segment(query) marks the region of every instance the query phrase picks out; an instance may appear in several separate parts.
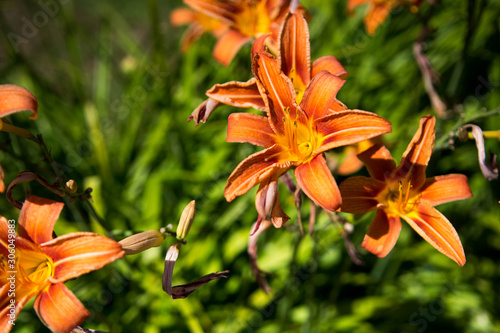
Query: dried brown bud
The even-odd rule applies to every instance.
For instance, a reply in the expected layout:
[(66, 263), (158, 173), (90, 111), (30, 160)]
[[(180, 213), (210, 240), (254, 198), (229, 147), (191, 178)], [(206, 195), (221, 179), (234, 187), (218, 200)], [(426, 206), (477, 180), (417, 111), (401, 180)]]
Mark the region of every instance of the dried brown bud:
[(193, 222), (195, 216), (195, 212), (196, 208), (195, 201), (193, 200), (185, 207), (181, 215), (181, 217), (179, 223), (176, 234), (178, 239), (182, 239), (181, 240), (186, 238), (189, 232), (191, 226)]
[(123, 250), (125, 251), (125, 255), (131, 255), (139, 253), (144, 251), (152, 247), (156, 247), (160, 246), (163, 242), (165, 237), (160, 231), (156, 230), (151, 230), (136, 234), (135, 234), (122, 240), (119, 242), (122, 246)]
[(457, 132), (457, 135), (460, 141), (465, 142), (468, 140), (468, 132), (465, 128), (461, 127), (460, 127)]

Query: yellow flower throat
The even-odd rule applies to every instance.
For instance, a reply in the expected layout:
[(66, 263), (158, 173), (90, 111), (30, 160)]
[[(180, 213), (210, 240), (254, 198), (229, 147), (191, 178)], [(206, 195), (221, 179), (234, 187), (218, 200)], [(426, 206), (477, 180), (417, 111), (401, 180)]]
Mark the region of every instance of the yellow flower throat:
[(381, 192), (378, 197), (380, 202), (384, 205), (388, 212), (397, 215), (405, 215), (415, 210), (420, 201), (421, 195), (417, 192), (413, 191), (411, 183), (411, 178), (407, 179), (401, 179), (388, 186), (387, 189)]
[(18, 256), (16, 265), (17, 271), (17, 278), (20, 288), (41, 291), (50, 285), (49, 278), (54, 276), (54, 265), (51, 259), (41, 252), (18, 250)]
[(290, 161), (299, 161), (304, 162), (312, 157), (312, 154), (318, 146), (318, 141), (316, 133), (312, 129), (311, 127), (298, 121), (300, 111), (296, 110), (295, 114), (291, 114), (289, 106), (284, 109), (285, 116), (282, 119), (284, 127), (284, 135), (279, 136), (277, 139), (277, 143), (286, 148), (280, 155), (280, 159)]
[(236, 22), (237, 29), (243, 34), (249, 37), (257, 37), (261, 34), (268, 33), (270, 32), (270, 27), (271, 23), (266, 7), (266, 1), (245, 1), (242, 11), (237, 14), (235, 18)]

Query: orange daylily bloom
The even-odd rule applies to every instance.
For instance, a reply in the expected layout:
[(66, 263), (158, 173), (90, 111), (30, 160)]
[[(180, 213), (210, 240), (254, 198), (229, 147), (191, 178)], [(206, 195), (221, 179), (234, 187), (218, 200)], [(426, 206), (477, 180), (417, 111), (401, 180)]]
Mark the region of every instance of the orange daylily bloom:
[[(20, 131), (25, 131), (9, 124), (3, 121), (1, 118), (21, 111), (31, 111), (30, 119), (37, 119), (37, 111), (38, 103), (36, 97), (28, 90), (20, 86), (9, 84), (5, 84), (0, 86), (0, 130), (11, 132), (16, 134)], [(0, 165), (0, 193), (5, 191), (5, 187), (3, 180), (3, 170)]]
[(190, 25), (184, 34), (181, 43), (181, 48), (182, 52), (187, 52), (192, 43), (198, 39), (206, 32), (211, 32), (215, 37), (219, 37), (227, 30), (228, 26), (224, 23), (217, 19), (194, 10), (187, 8), (178, 8), (173, 10), (170, 17), (170, 21), (173, 26)]
[(379, 257), (385, 257), (395, 245), (401, 229), (400, 217), (404, 219), (414, 230), (439, 251), (455, 261), (461, 266), (465, 264), (465, 255), (458, 234), (450, 222), (437, 210), (433, 206), (448, 202), (470, 198), (472, 194), (468, 185), (466, 176), (458, 174), (452, 174), (434, 177), (426, 179), (425, 171), (432, 153), (435, 137), (435, 117), (425, 116), (420, 121), (420, 126), (404, 154), (398, 167), (385, 147), (377, 145), (358, 155), (366, 166), (371, 177), (351, 177), (340, 184), (340, 190), (343, 198), (342, 211), (357, 214), (365, 213), (372, 210), (377, 210), (375, 217), (370, 226), (362, 244), (364, 248)]
[(364, 4), (369, 4), (367, 12), (364, 18), (364, 22), (366, 30), (370, 35), (374, 35), (376, 30), (387, 18), (392, 9), (402, 6), (410, 6), (410, 9), (414, 12), (418, 11), (418, 7), (422, 2), (422, 0), (349, 0), (347, 4), (348, 13), (352, 13), (354, 8)]
[[(347, 71), (334, 56), (324, 56), (317, 59), (311, 65), (310, 58), (310, 49), (308, 23), (299, 10), (286, 15), (282, 24), (278, 40), (278, 58), (280, 70), (292, 81), (295, 91), (297, 103), (300, 103), (307, 86), (314, 76), (324, 70), (343, 79), (348, 76)], [(222, 84), (216, 84), (205, 93), (210, 98), (203, 102), (192, 114), (187, 121), (194, 119), (197, 126), (201, 122), (205, 123), (213, 111), (221, 104), (229, 105), (240, 108), (254, 108), (265, 112), (266, 108), (264, 100), (261, 96), (255, 77), (246, 82), (233, 81)], [(264, 44), (268, 35), (264, 35), (257, 39), (252, 48), (252, 57), (257, 53), (264, 53)], [(345, 105), (335, 99), (330, 106), (331, 111), (346, 110)]]
[(219, 37), (214, 50), (214, 58), (226, 67), (241, 47), (250, 40), (263, 34), (272, 33), (276, 35), (283, 16), (290, 4), (290, 0), (235, 0), (231, 1), (223, 0), (184, 0), (184, 2), (194, 10), (214, 18), (225, 24), (227, 28)]
[[(40, 319), (48, 328), (55, 332), (68, 332), (84, 321), (90, 314), (72, 292), (65, 286), (63, 282), (99, 268), (123, 256), (124, 252), (118, 243), (101, 235), (90, 232), (76, 232), (53, 238), (53, 228), (64, 205), (63, 203), (33, 196), (29, 196), (21, 209), (18, 224), (18, 236), (13, 232), (14, 225), (1, 216), (0, 221), (0, 332), (5, 333), (10, 331), (13, 322), (22, 308), (31, 298), (35, 297), (34, 308)], [(12, 249), (15, 249), (15, 259), (12, 259)]]
[(274, 226), (280, 226), (287, 218), (281, 209), (276, 191), (276, 180), (291, 168), (295, 166), (295, 177), (300, 188), (317, 204), (329, 211), (334, 211), (341, 205), (341, 197), (336, 183), (322, 155), (325, 151), (337, 147), (356, 143), (391, 131), (390, 123), (381, 117), (369, 112), (357, 110), (347, 110), (330, 113), (329, 108), (345, 81), (325, 70), (318, 73), (309, 83), (299, 104), (296, 100), (295, 89), (291, 80), (280, 69), (277, 59), (266, 52), (254, 55), (253, 71), (266, 106), (267, 117), (246, 113), (234, 113), (229, 116), (227, 138), (227, 142), (247, 142), (267, 148), (250, 156), (239, 164), (230, 176), (224, 192), (226, 199), (230, 201), (246, 192), (256, 184), (260, 184), (256, 202), (259, 213), (264, 219), (269, 212)]
[(344, 176), (352, 174), (358, 171), (364, 166), (363, 162), (356, 155), (368, 149), (374, 145), (380, 143), (379, 137), (375, 137), (377, 138), (362, 141), (354, 145), (348, 146), (344, 148), (344, 157), (342, 161), (335, 167), (334, 171), (338, 174)]

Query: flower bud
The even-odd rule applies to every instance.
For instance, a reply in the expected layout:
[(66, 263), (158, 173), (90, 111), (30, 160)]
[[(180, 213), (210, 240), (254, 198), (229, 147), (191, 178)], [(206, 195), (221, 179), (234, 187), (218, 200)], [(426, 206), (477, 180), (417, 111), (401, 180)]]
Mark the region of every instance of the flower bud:
[(125, 255), (131, 255), (139, 253), (144, 251), (152, 247), (156, 247), (160, 246), (163, 242), (165, 237), (160, 231), (156, 230), (151, 230), (136, 234), (135, 234), (122, 240), (119, 242), (125, 252)]
[(71, 194), (75, 193), (77, 191), (78, 187), (76, 183), (73, 179), (70, 179), (70, 180), (66, 182), (65, 187), (66, 191)]
[(460, 141), (465, 142), (468, 140), (468, 133), (466, 129), (462, 127), (460, 127), (457, 132), (457, 135)]
[(276, 198), (278, 191), (277, 185), (277, 181), (273, 181), (268, 183), (261, 183), (256, 195), (255, 206), (256, 204), (256, 209), (259, 214), (262, 218), (267, 219), (269, 215), (272, 211), (275, 204)]
[(195, 201), (193, 200), (185, 207), (181, 215), (181, 216), (177, 230), (176, 234), (178, 239), (185, 239), (187, 236), (195, 216), (195, 212), (196, 208)]

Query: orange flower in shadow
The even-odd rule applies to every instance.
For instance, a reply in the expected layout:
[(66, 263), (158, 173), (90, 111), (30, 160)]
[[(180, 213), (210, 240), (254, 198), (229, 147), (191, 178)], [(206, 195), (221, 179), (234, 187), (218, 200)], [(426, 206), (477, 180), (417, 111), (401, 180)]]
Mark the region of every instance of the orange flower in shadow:
[[(300, 103), (306, 88), (313, 77), (324, 70), (343, 79), (348, 76), (347, 71), (334, 56), (324, 56), (317, 59), (311, 64), (310, 57), (309, 28), (300, 10), (293, 13), (288, 13), (283, 20), (278, 40), (278, 60), (281, 71), (292, 81), (295, 91), (297, 103)], [(259, 91), (256, 79), (252, 78), (246, 82), (233, 81), (222, 84), (216, 84), (205, 93), (210, 98), (203, 102), (191, 115), (188, 120), (194, 119), (196, 126), (201, 122), (205, 123), (213, 111), (221, 104), (229, 105), (240, 108), (254, 108), (262, 111), (266, 111), (266, 105)], [(263, 35), (256, 40), (252, 48), (252, 59), (255, 54), (264, 52), (264, 45), (269, 35)], [(345, 105), (335, 99), (330, 106), (330, 111), (346, 110)]]
[(257, 196), (257, 208), (262, 218), (270, 212), (272, 221), (275, 226), (280, 226), (287, 217), (281, 209), (276, 191), (276, 180), (291, 168), (295, 166), (295, 177), (300, 188), (317, 204), (329, 211), (334, 211), (341, 205), (341, 197), (336, 183), (321, 153), (330, 149), (359, 142), (391, 131), (390, 122), (372, 113), (358, 110), (347, 110), (330, 113), (329, 108), (336, 98), (337, 93), (345, 81), (325, 70), (320, 72), (308, 83), (299, 105), (296, 99), (296, 91), (292, 82), (280, 69), (277, 59), (265, 51), (254, 56), (253, 70), (258, 86), (266, 105), (267, 117), (246, 113), (234, 113), (229, 116), (227, 138), (227, 142), (247, 142), (267, 148), (250, 156), (239, 164), (230, 176), (224, 193), (227, 200), (231, 201), (235, 198), (245, 193), (256, 184), (260, 184)]
[[(29, 90), (16, 85), (6, 84), (4, 85), (0, 85), (0, 130), (2, 131), (9, 132), (23, 136), (32, 136), (28, 131), (13, 126), (1, 118), (3, 118), (17, 112), (26, 111), (31, 112), (30, 119), (37, 119), (37, 111), (38, 103), (36, 98)], [(5, 191), (4, 176), (4, 171), (0, 164), (0, 193)]]
[[(215, 59), (226, 67), (238, 51), (244, 44), (257, 37), (263, 34), (272, 33), (276, 35), (283, 16), (290, 4), (290, 0), (235, 0), (231, 1), (221, 0), (185, 0), (183, 1), (195, 11), (210, 17), (220, 22), (226, 28), (218, 32), (219, 27), (214, 28), (214, 21), (209, 24), (207, 30), (207, 21), (204, 17), (202, 20), (195, 18), (197, 22), (204, 30), (215, 31), (218, 36), (218, 40), (213, 53)], [(185, 14), (177, 14), (174, 14), (174, 21), (184, 22), (191, 22)]]
[(458, 174), (439, 176), (426, 179), (425, 171), (433, 150), (435, 137), (435, 117), (425, 116), (420, 121), (420, 127), (407, 148), (398, 167), (385, 147), (377, 145), (358, 155), (366, 166), (371, 177), (351, 177), (340, 184), (340, 190), (343, 198), (342, 211), (357, 214), (365, 213), (372, 210), (377, 210), (375, 217), (370, 226), (362, 244), (364, 248), (379, 257), (385, 257), (395, 245), (401, 229), (401, 217), (430, 244), (438, 250), (462, 266), (466, 261), (464, 252), (458, 235), (450, 222), (437, 210), (433, 206), (448, 202), (470, 198), (472, 194), (468, 185), (466, 176)]
[(349, 0), (347, 4), (348, 13), (352, 14), (353, 10), (357, 7), (364, 4), (368, 4), (367, 12), (364, 18), (364, 22), (366, 30), (370, 35), (374, 35), (376, 30), (387, 18), (390, 12), (395, 8), (402, 6), (410, 6), (410, 9), (414, 12), (418, 11), (418, 7), (422, 2), (422, 0)]
[[(31, 298), (35, 297), (34, 308), (40, 319), (48, 328), (55, 332), (68, 332), (85, 320), (90, 314), (70, 290), (66, 288), (63, 282), (77, 277), (88, 272), (99, 269), (105, 265), (123, 256), (124, 252), (118, 243), (106, 237), (90, 232), (77, 232), (54, 238), (52, 237), (54, 225), (58, 218), (64, 204), (35, 196), (30, 196), (25, 202), (21, 210), (18, 223), (18, 237), (14, 232), (14, 225), (1, 216), (0, 221), (0, 332), (9, 332), (12, 326), (8, 319), (14, 320), (22, 308)], [(12, 253), (11, 249), (15, 249), (15, 260), (11, 259)], [(15, 287), (15, 295), (12, 294), (12, 283)], [(16, 305), (13, 309), (11, 304)]]

